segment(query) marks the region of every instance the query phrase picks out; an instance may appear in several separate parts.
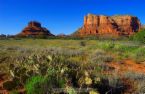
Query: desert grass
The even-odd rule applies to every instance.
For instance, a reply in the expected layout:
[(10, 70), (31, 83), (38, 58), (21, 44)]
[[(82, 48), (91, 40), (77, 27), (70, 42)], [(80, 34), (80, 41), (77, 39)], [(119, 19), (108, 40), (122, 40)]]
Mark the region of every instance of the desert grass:
[[(102, 40), (104, 41), (96, 40), (86, 40), (88, 39), (80, 40), (71, 40), (73, 39), (65, 40), (61, 40), (55, 39), (51, 40), (47, 39), (21, 39), (17, 40), (13, 39), (7, 40), (0, 40), (0, 74), (4, 73), (7, 74), (12, 81), (4, 84), (4, 88), (9, 89), (7, 90), (12, 91), (20, 87), (25, 87), (27, 93), (31, 94), (38, 91), (46, 93), (48, 90), (50, 94), (53, 92), (53, 88), (63, 88), (67, 89), (67, 92), (71, 92), (72, 89), (76, 93), (75, 88), (81, 88), (79, 89), (88, 88), (94, 88), (90, 91), (99, 92), (102, 94), (110, 91), (119, 94), (126, 91), (126, 86), (130, 83), (124, 83), (124, 80), (122, 80), (122, 77), (117, 74), (114, 69), (106, 65), (110, 62), (121, 61), (119, 60), (129, 59), (134, 60), (139, 63), (145, 60), (145, 48), (144, 44), (132, 41), (116, 40)], [(143, 87), (140, 81), (137, 80), (131, 76), (128, 77), (129, 74), (125, 74), (128, 76), (124, 76), (124, 79), (130, 79), (134, 81), (139, 86), (136, 88), (134, 88), (135, 92), (139, 92), (141, 87)], [(113, 73), (107, 74), (103, 72), (110, 71), (110, 69)], [(13, 87), (9, 87), (10, 82)], [(134, 77), (139, 78), (139, 75)], [(38, 89), (37, 85), (41, 86)], [(141, 81), (145, 81), (142, 78)], [(13, 86), (12, 83), (16, 83)], [(49, 91), (48, 88), (51, 88)], [(35, 88), (28, 88), (33, 87)]]

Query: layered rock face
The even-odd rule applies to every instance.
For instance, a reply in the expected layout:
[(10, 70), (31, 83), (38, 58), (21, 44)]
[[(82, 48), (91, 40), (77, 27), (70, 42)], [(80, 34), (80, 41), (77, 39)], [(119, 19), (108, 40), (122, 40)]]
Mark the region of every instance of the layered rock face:
[(40, 23), (35, 21), (30, 21), (32, 22), (29, 22), (27, 27), (25, 27), (21, 33), (18, 35), (25, 36), (31, 36), (29, 35), (33, 36), (38, 35), (43, 35), (54, 36), (54, 35), (50, 33), (50, 31), (43, 27), (42, 28)]
[(99, 16), (91, 14), (88, 14), (88, 15), (84, 17), (84, 23), (83, 27), (78, 30), (78, 34), (81, 35), (107, 35), (105, 34), (110, 35), (129, 35), (140, 30), (141, 26), (140, 22), (137, 17), (125, 15), (126, 16), (107, 16), (101, 15)]

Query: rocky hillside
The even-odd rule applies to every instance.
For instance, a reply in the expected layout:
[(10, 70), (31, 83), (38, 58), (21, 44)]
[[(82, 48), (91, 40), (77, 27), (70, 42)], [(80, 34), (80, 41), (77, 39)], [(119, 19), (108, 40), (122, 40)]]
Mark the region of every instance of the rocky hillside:
[(122, 16), (109, 16), (99, 15), (99, 16), (91, 14), (88, 14), (88, 15), (84, 17), (84, 25), (80, 28), (76, 34), (81, 36), (88, 35), (107, 35), (105, 34), (110, 35), (130, 35), (134, 33), (135, 32), (139, 31), (141, 27), (141, 24), (138, 18), (133, 16), (126, 15)]
[(40, 23), (35, 21), (30, 21), (32, 22), (29, 22), (27, 27), (24, 28), (20, 34), (17, 35), (24, 36), (32, 36), (41, 35), (54, 36), (54, 35), (50, 33), (50, 31), (43, 27), (42, 28)]

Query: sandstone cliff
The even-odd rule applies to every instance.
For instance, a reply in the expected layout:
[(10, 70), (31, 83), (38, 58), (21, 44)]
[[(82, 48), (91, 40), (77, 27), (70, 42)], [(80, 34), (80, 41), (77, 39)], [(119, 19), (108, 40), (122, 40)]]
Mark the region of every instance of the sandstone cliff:
[(24, 28), (20, 34), (17, 35), (24, 36), (30, 36), (43, 35), (50, 36), (54, 36), (54, 35), (50, 33), (50, 31), (43, 27), (42, 28), (40, 23), (35, 21), (30, 21), (32, 22), (29, 22), (27, 27)]
[(140, 30), (141, 26), (140, 22), (137, 17), (127, 15), (123, 16), (109, 16), (99, 15), (99, 16), (91, 14), (88, 14), (88, 15), (84, 17), (84, 23), (83, 27), (82, 27), (78, 30), (77, 34), (82, 36), (87, 35), (107, 35), (105, 34), (110, 35), (129, 35)]

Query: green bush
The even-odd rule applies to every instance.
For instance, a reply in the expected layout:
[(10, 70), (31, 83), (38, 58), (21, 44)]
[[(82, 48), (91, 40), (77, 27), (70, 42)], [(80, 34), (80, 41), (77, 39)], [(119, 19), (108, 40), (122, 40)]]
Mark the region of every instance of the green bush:
[(25, 85), (26, 90), (27, 94), (53, 94), (55, 91), (52, 89), (59, 88), (64, 88), (66, 83), (65, 79), (64, 77), (60, 77), (58, 73), (57, 74), (57, 70), (53, 69), (48, 69), (48, 74), (45, 76), (33, 76), (27, 80), (26, 84)]
[(142, 30), (129, 38), (133, 40), (135, 41), (139, 41), (143, 43), (145, 43), (145, 29)]
[(86, 42), (85, 41), (81, 41), (80, 44), (80, 46), (86, 46)]
[(25, 86), (27, 94), (44, 94), (44, 91), (41, 86), (44, 82), (46, 80), (42, 77), (40, 76), (36, 76), (31, 78), (30, 78), (26, 84), (26, 86)]
[(59, 88), (64, 88), (66, 82), (64, 81), (66, 80), (61, 78), (57, 79), (55, 75), (55, 77), (53, 76), (44, 77), (42, 76), (33, 76), (35, 77), (31, 77), (27, 82), (25, 86), (27, 94), (53, 94), (55, 91), (52, 89)]
[(106, 43), (102, 45), (102, 48), (107, 51), (110, 50), (112, 50), (115, 46), (114, 42), (112, 40), (111, 42), (109, 41), (107, 42)]
[(137, 48), (139, 49), (135, 50), (134, 54), (134, 58), (137, 63), (140, 62), (141, 62), (145, 61), (145, 48), (141, 47), (143, 48)]

